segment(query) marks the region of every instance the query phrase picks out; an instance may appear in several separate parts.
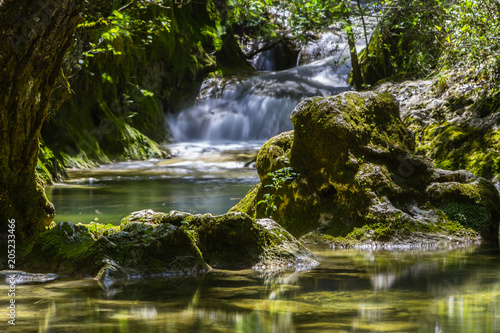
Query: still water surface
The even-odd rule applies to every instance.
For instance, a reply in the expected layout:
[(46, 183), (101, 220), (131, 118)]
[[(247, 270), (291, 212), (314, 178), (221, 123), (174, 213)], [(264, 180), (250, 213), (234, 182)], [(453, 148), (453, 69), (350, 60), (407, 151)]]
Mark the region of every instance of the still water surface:
[[(107, 290), (91, 279), (75, 281), (64, 279), (45, 285), (21, 285), (16, 288), (17, 325), (9, 328), (9, 332), (267, 332), (500, 332), (500, 256), (497, 250), (469, 247), (460, 249), (431, 250), (384, 251), (313, 249), (320, 260), (320, 265), (310, 270), (277, 275), (267, 275), (252, 271), (212, 271), (199, 278), (157, 279), (132, 283)], [(0, 297), (1, 304), (8, 304), (6, 291)], [(6, 324), (7, 313), (3, 305), (0, 314)]]
[(193, 213), (224, 214), (242, 198), (259, 179), (252, 162), (264, 141), (242, 143), (200, 142), (177, 143), (167, 147), (176, 157), (165, 160), (132, 161), (106, 165), (93, 169), (70, 170), (68, 179), (63, 182), (46, 188), (47, 196), (56, 208), (55, 222), (65, 221), (89, 223), (97, 218), (99, 223), (118, 225), (123, 217), (134, 211), (145, 209), (151, 209), (162, 212), (177, 210)]

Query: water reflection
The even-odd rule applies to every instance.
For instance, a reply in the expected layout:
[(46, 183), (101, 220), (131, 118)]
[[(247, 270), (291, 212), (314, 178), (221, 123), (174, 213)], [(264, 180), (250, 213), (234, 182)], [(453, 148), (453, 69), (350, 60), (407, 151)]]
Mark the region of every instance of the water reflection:
[[(155, 279), (120, 286), (112, 291), (104, 290), (93, 280), (63, 280), (44, 285), (20, 285), (16, 291), (17, 326), (8, 327), (9, 332), (180, 332), (427, 332), (500, 332), (500, 256), (497, 251), (471, 247), (465, 249), (434, 251), (377, 251), (314, 249), (321, 262), (315, 269), (288, 274), (266, 275), (253, 271), (213, 271), (199, 278)], [(9, 301), (6, 293), (0, 297), (2, 305)], [(0, 317), (6, 318), (5, 306), (1, 306)]]

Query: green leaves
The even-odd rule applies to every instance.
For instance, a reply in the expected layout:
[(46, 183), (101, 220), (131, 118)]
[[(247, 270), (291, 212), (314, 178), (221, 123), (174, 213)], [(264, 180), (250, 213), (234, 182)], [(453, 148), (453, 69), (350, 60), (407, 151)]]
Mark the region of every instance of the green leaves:
[(291, 167), (286, 167), (267, 174), (271, 178), (272, 182), (271, 184), (265, 185), (265, 187), (273, 189), (273, 193), (268, 193), (264, 194), (263, 199), (258, 202), (257, 201), (257, 205), (261, 204), (265, 204), (265, 215), (270, 216), (271, 211), (276, 211), (278, 207), (274, 201), (278, 198), (283, 200), (283, 196), (276, 194), (283, 186), (287, 181), (291, 181), (295, 179), (299, 174)]

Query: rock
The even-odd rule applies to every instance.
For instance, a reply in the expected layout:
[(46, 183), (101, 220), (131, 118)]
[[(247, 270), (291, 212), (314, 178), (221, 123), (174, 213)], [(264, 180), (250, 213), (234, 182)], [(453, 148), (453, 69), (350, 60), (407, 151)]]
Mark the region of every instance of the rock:
[(317, 265), (318, 263), (315, 259), (314, 255), (286, 230), (273, 220), (265, 218), (266, 219), (258, 219), (254, 221), (268, 233), (271, 241), (272, 241), (271, 246), (266, 248), (256, 264), (251, 268), (261, 271), (282, 271), (292, 269), (296, 270)]
[(314, 255), (277, 223), (269, 219), (259, 220), (254, 220), (244, 213), (229, 213), (216, 216), (209, 214), (202, 214), (194, 215), (176, 211), (172, 211), (164, 218), (163, 223), (169, 223), (182, 226), (191, 231), (207, 263), (214, 268), (223, 269), (241, 269), (250, 268), (272, 270), (294, 269), (304, 266), (312, 266), (317, 264)]
[(289, 156), (285, 153), (290, 151), (291, 145), (293, 141), (293, 131), (287, 131), (289, 132), (284, 132), (268, 140), (260, 150), (257, 156), (256, 165), (260, 179), (266, 179), (266, 178), (270, 172), (290, 166)]
[[(191, 237), (184, 229), (168, 224), (155, 224), (151, 222), (154, 215), (151, 211), (142, 211), (132, 215), (131, 221), (123, 225), (122, 231), (102, 236), (95, 241), (86, 227), (68, 222), (61, 222), (52, 229), (41, 234), (35, 243), (32, 251), (27, 257), (25, 266), (35, 269), (47, 269), (57, 272), (82, 276), (95, 276), (103, 281), (105, 285), (109, 285), (117, 281), (150, 276), (192, 275), (207, 272), (211, 268), (205, 263), (199, 250)], [(151, 218), (145, 223), (136, 222), (135, 217), (142, 218)]]
[(76, 225), (70, 222), (61, 222), (48, 231), (44, 232), (37, 238), (27, 259), (27, 266), (33, 270), (41, 270), (68, 273), (76, 273), (80, 271), (81, 266), (80, 262), (86, 255), (89, 248), (95, 241), (88, 229), (82, 225)]
[(159, 222), (163, 217), (166, 213), (159, 213), (153, 210), (149, 209), (133, 212), (121, 220), (120, 227), (123, 231), (126, 226), (126, 229), (133, 228), (137, 225), (141, 225), (146, 224), (146, 225), (155, 226), (159, 224)]
[(175, 211), (166, 214), (149, 210), (142, 210), (131, 214), (122, 220), (121, 231), (104, 234), (95, 241), (86, 226), (66, 222), (62, 222), (39, 236), (26, 260), (26, 266), (32, 269), (49, 269), (56, 272), (95, 277), (107, 288), (117, 282), (146, 277), (183, 276), (195, 276), (210, 270), (211, 266), (222, 269), (247, 269), (252, 268), (269, 271), (296, 269), (313, 266), (317, 264), (313, 254), (303, 246), (291, 235), (274, 221), (268, 219), (255, 221), (243, 213), (230, 213), (216, 216), (209, 214), (196, 215)]
[[(109, 258), (113, 261), (112, 270), (120, 274), (105, 273), (109, 276), (116, 276), (130, 278), (164, 275), (195, 275), (209, 270), (210, 268), (204, 261), (198, 248), (185, 230), (170, 224), (161, 224), (155, 227), (149, 224), (140, 225), (132, 222), (133, 228), (125, 226), (122, 231), (106, 237), (100, 237), (93, 246), (89, 248), (89, 252), (97, 254), (104, 254), (106, 267), (110, 264)], [(115, 269), (117, 265), (122, 269)]]
[[(330, 241), (345, 242), (421, 242), (431, 239), (436, 242), (469, 242), (481, 239), (498, 243), (498, 223), (500, 219), (500, 200), (493, 184), (466, 171), (448, 171), (436, 169), (428, 157), (415, 155), (414, 137), (407, 129), (399, 117), (398, 103), (388, 94), (347, 92), (333, 97), (307, 99), (298, 105), (291, 116), (295, 131), (272, 138), (262, 148), (256, 161), (261, 183), (251, 190), (231, 211), (242, 211), (255, 218), (270, 216), (296, 237), (314, 234)], [(479, 217), (481, 222), (474, 220), (474, 216)], [(332, 237), (344, 237), (340, 241)], [(289, 176), (283, 175), (286, 169)]]
[(17, 285), (26, 284), (34, 284), (51, 282), (59, 278), (58, 274), (48, 273), (29, 273), (24, 271), (16, 270), (2, 270), (0, 273), (0, 277), (4, 282), (6, 284), (13, 284)]
[(376, 92), (390, 92), (400, 103), (400, 109), (401, 117), (416, 137), (416, 151), (432, 158), (435, 162), (437, 167), (451, 170), (458, 169), (466, 169), (479, 176), (491, 179), (500, 174), (500, 131), (498, 126), (500, 118), (500, 95), (497, 85), (486, 80), (475, 80), (474, 68), (468, 71), (453, 71), (443, 72), (431, 79), (425, 80), (407, 81), (399, 83), (386, 82), (376, 87)]

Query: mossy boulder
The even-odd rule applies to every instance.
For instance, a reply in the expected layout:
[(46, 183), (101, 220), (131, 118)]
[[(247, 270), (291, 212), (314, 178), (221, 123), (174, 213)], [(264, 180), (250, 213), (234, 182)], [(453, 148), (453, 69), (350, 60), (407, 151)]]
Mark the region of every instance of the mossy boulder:
[[(347, 92), (336, 96), (306, 99), (296, 107), (291, 116), (295, 132), (273, 138), (261, 148), (257, 162), (261, 183), (249, 192), (246, 197), (230, 210), (244, 212), (255, 218), (270, 216), (297, 237), (310, 233), (327, 237), (330, 241), (349, 242), (390, 242), (403, 243), (433, 239), (437, 241), (473, 241), (481, 238), (498, 243), (498, 224), (500, 220), (500, 200), (493, 184), (466, 171), (453, 172), (436, 169), (429, 158), (415, 154), (414, 139), (399, 117), (398, 104), (390, 94)], [(482, 222), (475, 222), (472, 217), (477, 213)], [(343, 237), (342, 241), (332, 237)]]
[(203, 214), (194, 215), (177, 211), (173, 211), (163, 216), (162, 223), (170, 223), (184, 228), (192, 235), (201, 251), (206, 262), (214, 268), (227, 269), (238, 269), (251, 268), (267, 270), (277, 270), (308, 266), (316, 264), (313, 254), (277, 223), (269, 219), (255, 220), (243, 213), (229, 213), (221, 215)]
[(107, 286), (119, 281), (151, 276), (176, 276), (195, 275), (208, 271), (211, 267), (223, 269), (253, 269), (269, 271), (293, 270), (318, 264), (313, 254), (278, 224), (270, 219), (254, 220), (244, 213), (230, 213), (216, 216), (209, 214), (195, 215), (183, 212), (173, 211), (167, 214), (150, 210), (145, 210), (132, 213), (123, 219), (119, 231), (112, 227), (106, 232), (93, 233), (95, 226), (76, 225), (70, 222), (61, 222), (39, 236), (25, 262), (25, 266), (31, 270), (46, 271), (83, 276), (95, 277)]
[(83, 276), (95, 276), (105, 284), (109, 285), (119, 280), (126, 280), (139, 277), (173, 275), (192, 275), (204, 272), (211, 269), (204, 261), (198, 248), (186, 231), (182, 229), (169, 224), (155, 225), (151, 223), (139, 225), (132, 223), (128, 225), (119, 232), (108, 233), (95, 240), (87, 227), (83, 225), (76, 225), (70, 222), (61, 222), (51, 229), (41, 234), (35, 243), (31, 252), (26, 259), (25, 265), (31, 269), (48, 271)]

